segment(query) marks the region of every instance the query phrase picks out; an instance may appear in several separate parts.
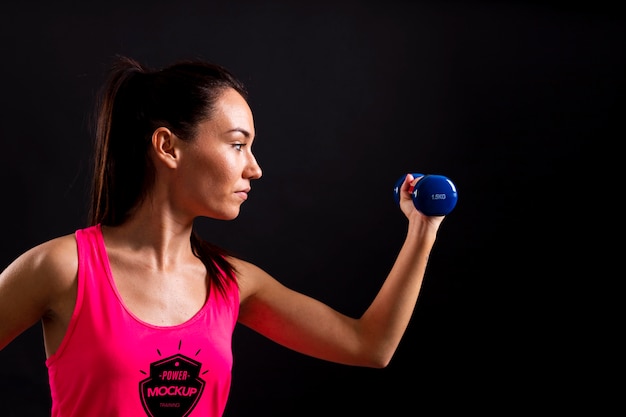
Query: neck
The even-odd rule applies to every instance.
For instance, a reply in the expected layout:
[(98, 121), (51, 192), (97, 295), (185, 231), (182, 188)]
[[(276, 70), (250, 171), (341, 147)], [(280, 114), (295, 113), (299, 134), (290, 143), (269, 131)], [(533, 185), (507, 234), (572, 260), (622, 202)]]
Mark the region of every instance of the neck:
[(156, 270), (166, 270), (174, 267), (182, 262), (188, 262), (191, 256), (195, 258), (191, 250), (190, 237), (193, 227), (193, 219), (184, 222), (177, 219), (170, 213), (156, 212), (150, 208), (155, 206), (147, 202), (133, 213), (131, 217), (122, 224), (117, 226), (103, 226), (103, 234), (108, 250), (123, 250), (131, 251), (141, 257), (141, 262)]

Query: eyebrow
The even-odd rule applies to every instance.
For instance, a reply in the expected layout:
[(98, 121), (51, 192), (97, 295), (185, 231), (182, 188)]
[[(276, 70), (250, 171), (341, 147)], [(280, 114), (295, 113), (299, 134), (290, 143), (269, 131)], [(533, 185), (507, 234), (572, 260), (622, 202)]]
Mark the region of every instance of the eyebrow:
[(251, 137), (251, 133), (248, 131), (244, 129), (240, 128), (236, 128), (228, 131), (229, 133), (234, 132), (238, 132), (242, 134), (248, 139)]

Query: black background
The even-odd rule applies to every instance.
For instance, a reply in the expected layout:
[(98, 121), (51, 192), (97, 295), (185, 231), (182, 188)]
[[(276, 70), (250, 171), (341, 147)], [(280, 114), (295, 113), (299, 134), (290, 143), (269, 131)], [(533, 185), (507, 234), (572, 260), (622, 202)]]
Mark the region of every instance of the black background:
[[(216, 1), (38, 2), (26, 0), (1, 5), (0, 44), (1, 195), (0, 264), (3, 268), (28, 247), (85, 226), (91, 143), (89, 125), (94, 96), (114, 55), (124, 53), (156, 68), (182, 58), (201, 58), (221, 63), (235, 72), (249, 87), (257, 132), (255, 152), (264, 172), (235, 222), (197, 221), (202, 235), (260, 265), (287, 285), (315, 297), (348, 314), (358, 316), (371, 301), (394, 260), (405, 233), (405, 222), (390, 193), (397, 178), (409, 171), (445, 174), (457, 184), (460, 202), (443, 223), (413, 320), (390, 366), (382, 370), (353, 368), (310, 359), (276, 345), (241, 327), (235, 331), (233, 384), (226, 416), (438, 415), (471, 412), (504, 415), (519, 411), (558, 411), (588, 403), (595, 366), (577, 355), (587, 331), (595, 332), (582, 307), (598, 301), (590, 275), (599, 265), (591, 260), (600, 243), (594, 229), (606, 227), (606, 219), (619, 205), (619, 190), (603, 184), (616, 175), (619, 142), (623, 140), (625, 16), (603, 1), (574, 5), (565, 2), (497, 1)], [(49, 416), (49, 396), (41, 329), (35, 325), (0, 353), (0, 416)]]

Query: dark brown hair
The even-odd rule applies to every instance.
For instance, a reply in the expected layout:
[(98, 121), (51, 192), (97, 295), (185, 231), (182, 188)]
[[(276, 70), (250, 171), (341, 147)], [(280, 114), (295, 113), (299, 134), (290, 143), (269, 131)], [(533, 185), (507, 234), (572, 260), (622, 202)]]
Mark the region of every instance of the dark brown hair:
[[(158, 127), (166, 127), (183, 140), (194, 140), (198, 124), (211, 116), (220, 95), (227, 88), (235, 89), (247, 100), (247, 92), (244, 86), (231, 72), (217, 64), (197, 60), (181, 61), (159, 70), (153, 70), (128, 57), (116, 56), (105, 83), (100, 92), (96, 107), (94, 167), (89, 218), (90, 225), (99, 224), (113, 226), (123, 223), (146, 197), (154, 183), (155, 168), (149, 155), (152, 134)], [(206, 265), (208, 276), (221, 292), (227, 279), (234, 280), (234, 268), (226, 259), (227, 251), (204, 240), (193, 229), (191, 239), (192, 251)]]

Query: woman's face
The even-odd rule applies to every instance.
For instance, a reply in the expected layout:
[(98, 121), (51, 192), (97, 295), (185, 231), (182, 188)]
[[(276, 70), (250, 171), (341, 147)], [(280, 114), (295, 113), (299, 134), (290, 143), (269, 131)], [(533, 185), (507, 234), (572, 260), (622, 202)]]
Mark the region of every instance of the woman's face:
[(210, 119), (199, 124), (196, 138), (183, 144), (180, 155), (180, 162), (176, 171), (176, 180), (173, 192), (179, 195), (177, 201), (182, 201), (179, 207), (194, 217), (203, 216), (225, 220), (234, 219), (239, 215), (241, 204), (245, 201), (251, 188), (250, 183), (252, 179), (260, 179), (262, 172), (251, 150), (255, 135), (254, 124), (251, 109), (243, 97), (233, 89), (226, 89), (216, 104), (215, 112)]

